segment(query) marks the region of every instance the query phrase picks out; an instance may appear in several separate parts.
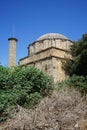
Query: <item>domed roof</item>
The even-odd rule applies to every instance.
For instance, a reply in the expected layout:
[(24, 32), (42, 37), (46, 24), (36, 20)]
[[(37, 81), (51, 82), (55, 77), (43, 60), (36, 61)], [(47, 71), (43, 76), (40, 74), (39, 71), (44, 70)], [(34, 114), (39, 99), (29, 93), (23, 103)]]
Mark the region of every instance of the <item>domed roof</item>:
[(49, 39), (67, 39), (67, 40), (69, 39), (65, 36), (61, 34), (55, 33), (49, 33), (45, 34), (39, 37), (36, 41), (44, 40)]

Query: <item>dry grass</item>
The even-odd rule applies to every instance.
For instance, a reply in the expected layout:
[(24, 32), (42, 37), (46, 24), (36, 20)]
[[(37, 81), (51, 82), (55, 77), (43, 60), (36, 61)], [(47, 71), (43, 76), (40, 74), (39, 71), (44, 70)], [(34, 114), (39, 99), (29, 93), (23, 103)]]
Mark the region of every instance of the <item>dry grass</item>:
[(81, 96), (79, 92), (73, 89), (74, 90), (67, 90), (64, 89), (58, 92), (56, 92), (54, 91), (51, 97), (47, 97), (41, 100), (41, 101), (34, 109), (28, 110), (25, 109), (18, 106), (18, 112), (16, 112), (15, 111), (14, 116), (12, 119), (8, 119), (7, 121), (0, 125), (0, 130), (87, 130), (87, 99)]

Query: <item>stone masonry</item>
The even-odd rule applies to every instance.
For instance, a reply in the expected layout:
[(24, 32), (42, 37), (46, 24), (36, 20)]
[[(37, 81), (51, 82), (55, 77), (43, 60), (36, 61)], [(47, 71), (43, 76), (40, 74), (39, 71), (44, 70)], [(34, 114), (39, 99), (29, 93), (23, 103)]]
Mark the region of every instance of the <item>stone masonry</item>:
[(9, 53), (8, 66), (11, 67), (16, 66), (16, 42), (19, 41), (15, 38), (8, 38), (9, 44)]
[(71, 44), (72, 46), (73, 42), (63, 35), (61, 34), (52, 33), (48, 33), (48, 34), (43, 35), (36, 40), (36, 41), (31, 44), (29, 44), (28, 49), (28, 56), (23, 58), (19, 60), (19, 65), (23, 66), (27, 66), (32, 65), (43, 71), (45, 73), (53, 77), (53, 78), (55, 82), (63, 80), (67, 77), (63, 69), (62, 68), (62, 61), (68, 59), (66, 58), (71, 58), (71, 56), (69, 52), (70, 46)]

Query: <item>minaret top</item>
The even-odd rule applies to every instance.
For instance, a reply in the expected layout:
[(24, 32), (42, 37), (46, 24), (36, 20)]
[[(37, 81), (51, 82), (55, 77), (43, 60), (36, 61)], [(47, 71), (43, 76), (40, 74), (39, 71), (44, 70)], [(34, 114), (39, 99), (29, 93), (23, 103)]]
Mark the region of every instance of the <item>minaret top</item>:
[(16, 38), (12, 37), (7, 39), (9, 40), (7, 41), (13, 40), (17, 42), (19, 40)]

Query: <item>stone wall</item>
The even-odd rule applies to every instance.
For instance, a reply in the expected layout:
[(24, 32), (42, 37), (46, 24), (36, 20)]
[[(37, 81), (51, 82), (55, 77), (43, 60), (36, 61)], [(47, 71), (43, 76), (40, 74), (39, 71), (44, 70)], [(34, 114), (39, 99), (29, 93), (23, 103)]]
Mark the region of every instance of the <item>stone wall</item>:
[(28, 50), (28, 54), (31, 55), (43, 50), (47, 49), (48, 48), (53, 47), (64, 50), (69, 51), (70, 45), (73, 43), (69, 40), (57, 39), (51, 40), (53, 39), (49, 40), (46, 40), (34, 42), (33, 44), (29, 45)]
[(52, 70), (53, 74), (52, 73), (54, 80), (54, 82), (61, 81), (65, 79), (66, 77), (64, 70), (62, 68), (62, 60), (64, 59), (61, 59), (53, 57), (52, 60), (53, 66)]
[(50, 47), (52, 48), (49, 48), (43, 51), (41, 51), (33, 55), (31, 55), (22, 59), (20, 59), (19, 64), (19, 65), (23, 65), (36, 62), (37, 61), (39, 61), (43, 59), (44, 61), (46, 58), (53, 57), (51, 56), (56, 57), (62, 59), (64, 59), (68, 57), (72, 57), (71, 56), (69, 53), (62, 50), (60, 50), (56, 48)]
[(60, 81), (65, 79), (68, 76), (66, 76), (64, 71), (62, 69), (62, 60), (66, 60), (68, 58), (72, 59), (72, 58), (69, 52), (70, 45), (74, 44), (69, 40), (65, 39), (67, 40), (61, 39), (54, 39), (48, 40), (50, 39), (44, 39), (46, 40), (38, 41), (37, 41), (29, 45), (28, 50), (28, 56), (22, 59), (20, 59), (19, 64), (20, 65), (24, 66), (27, 65), (32, 65), (43, 71), (45, 73), (53, 77), (55, 82), (60, 80)]

